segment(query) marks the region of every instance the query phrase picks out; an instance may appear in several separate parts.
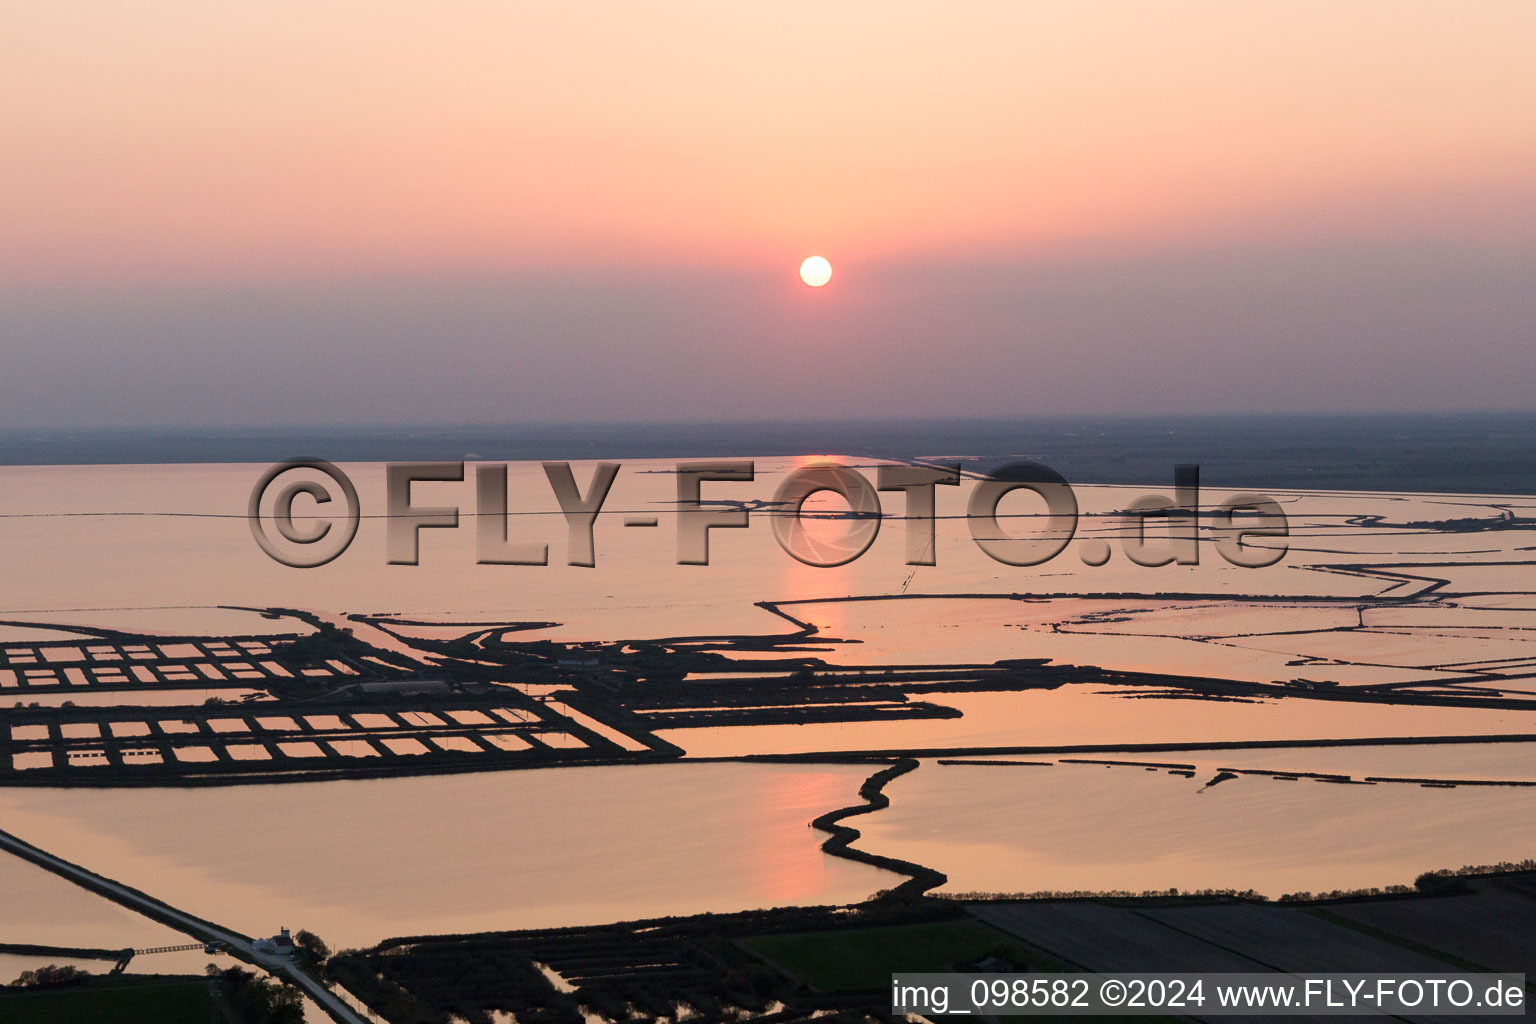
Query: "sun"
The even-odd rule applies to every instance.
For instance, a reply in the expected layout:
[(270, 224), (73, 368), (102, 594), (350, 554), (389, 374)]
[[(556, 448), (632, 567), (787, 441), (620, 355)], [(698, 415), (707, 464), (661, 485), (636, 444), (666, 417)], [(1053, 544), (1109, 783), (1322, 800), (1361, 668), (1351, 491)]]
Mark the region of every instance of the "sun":
[(832, 267), (828, 260), (820, 256), (811, 256), (803, 261), (799, 269), (800, 277), (805, 284), (812, 287), (820, 287), (828, 283), (832, 274)]

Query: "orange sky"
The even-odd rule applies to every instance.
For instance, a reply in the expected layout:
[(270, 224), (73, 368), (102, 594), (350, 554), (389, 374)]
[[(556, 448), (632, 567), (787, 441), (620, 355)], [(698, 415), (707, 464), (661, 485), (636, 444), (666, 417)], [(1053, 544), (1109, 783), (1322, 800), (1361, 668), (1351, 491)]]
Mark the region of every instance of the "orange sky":
[(791, 266), (812, 250), (853, 262), (1157, 248), (1266, 237), (1443, 236), (1530, 241), (1536, 174), (1536, 5), (1525, 0), (1462, 2), (909, 3), (879, 2), (402, 3), (352, 0), (236, 4), (169, 0), (132, 4), (63, 1), (8, 9), (0, 104), (0, 278), (15, 281), (233, 279), (382, 270), (621, 266)]
[[(948, 3), (907, 0), (535, 0), (52, 1), (9, 5), (0, 72), (0, 428), (57, 425), (637, 420), (1214, 412), (1529, 409), (1536, 368), (1536, 4), (1528, 0), (1069, 0)], [(804, 288), (795, 269), (812, 252), (834, 264), (827, 288)]]

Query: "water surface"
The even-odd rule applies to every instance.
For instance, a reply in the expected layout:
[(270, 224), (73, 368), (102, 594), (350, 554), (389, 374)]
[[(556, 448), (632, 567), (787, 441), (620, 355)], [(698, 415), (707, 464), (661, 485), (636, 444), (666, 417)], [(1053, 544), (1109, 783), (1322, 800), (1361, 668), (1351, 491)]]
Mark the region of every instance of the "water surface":
[[(673, 914), (857, 901), (902, 879), (889, 873), (823, 854), (809, 821), (830, 808), (851, 804), (867, 770), (861, 767), (686, 764), (543, 770), (429, 777), (193, 789), (105, 790), (0, 790), (0, 822), (24, 840), (159, 897), (191, 913), (253, 935), (271, 934), (281, 925), (315, 931), (334, 948), (366, 946), (390, 936), (589, 924)], [(57, 912), (44, 902), (11, 923), (18, 935), (30, 934)]]

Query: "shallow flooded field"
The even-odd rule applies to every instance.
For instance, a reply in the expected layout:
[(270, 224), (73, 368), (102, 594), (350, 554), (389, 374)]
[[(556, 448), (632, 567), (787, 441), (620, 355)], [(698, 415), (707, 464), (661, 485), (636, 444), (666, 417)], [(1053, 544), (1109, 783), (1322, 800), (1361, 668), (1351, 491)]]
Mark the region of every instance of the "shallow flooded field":
[(949, 875), (945, 891), (1039, 892), (1251, 889), (1273, 898), (1290, 893), (1412, 884), (1420, 872), (1527, 859), (1536, 840), (1536, 788), (1425, 788), (1414, 785), (1349, 785), (1313, 780), (1242, 776), (1207, 788), (1208, 776), (1182, 777), (1164, 769), (1093, 764), (983, 766), (925, 763), (887, 786), (890, 809), (861, 819), (860, 848), (925, 864)]
[[(808, 821), (829, 809), (853, 802), (867, 770), (861, 767), (703, 764), (545, 770), (361, 781), (184, 789), (90, 790), (11, 789), (0, 792), (0, 823), (20, 838), (147, 892), (173, 895), (179, 907), (253, 935), (273, 934), (280, 925), (313, 930), (334, 947), (366, 946), (389, 936), (582, 924), (705, 911), (856, 901), (900, 881), (900, 876), (823, 854)], [(44, 901), (6, 917), (15, 934), (31, 934), (57, 913)]]

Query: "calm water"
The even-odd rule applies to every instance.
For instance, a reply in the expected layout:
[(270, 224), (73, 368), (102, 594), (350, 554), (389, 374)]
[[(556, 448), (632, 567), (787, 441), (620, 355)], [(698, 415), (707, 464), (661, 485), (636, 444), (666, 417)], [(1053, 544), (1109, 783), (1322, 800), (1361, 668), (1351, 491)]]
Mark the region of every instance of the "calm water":
[[(261, 467), (241, 464), (0, 467), (0, 550), (11, 584), (0, 598), (0, 618), (177, 633), (250, 633), (294, 628), (228, 606), (306, 607), (325, 613), (388, 612), (434, 620), (559, 621), (530, 635), (572, 640), (783, 632), (788, 624), (753, 605), (768, 598), (847, 643), (823, 655), (839, 664), (980, 662), (1032, 656), (1112, 668), (1269, 680), (1324, 678), (1348, 685), (1408, 682), (1455, 686), (1468, 662), (1508, 675), (1511, 693), (1536, 657), (1536, 612), (1525, 530), (1445, 534), (1351, 523), (1366, 514), (1403, 524), (1449, 516), (1536, 515), (1531, 499), (1276, 491), (1293, 524), (1292, 554), (1272, 569), (1241, 570), (1205, 554), (1199, 567), (1084, 566), (1076, 546), (1038, 568), (1004, 567), (978, 552), (962, 519), (969, 487), (939, 488), (938, 566), (904, 564), (905, 523), (888, 520), (868, 554), (842, 569), (810, 569), (782, 553), (761, 514), (749, 529), (713, 531), (710, 567), (676, 566), (673, 459), (625, 463), (597, 525), (597, 568), (566, 566), (565, 528), (540, 466), (512, 466), (513, 537), (550, 544), (551, 566), (477, 566), (472, 529), (423, 531), (421, 566), (386, 565), (383, 521), (366, 517), (353, 547), (329, 566), (305, 572), (274, 564), (253, 544), (243, 509)], [(853, 801), (863, 768), (695, 764), (188, 790), (0, 790), (0, 828), (248, 934), (308, 926), (336, 946), (369, 944), (390, 935), (597, 922), (700, 910), (856, 900), (895, 881), (889, 874), (821, 855), (811, 818)], [(1409, 882), (1420, 870), (1536, 855), (1530, 790), (1437, 790), (1232, 780), (1200, 794), (1203, 782), (1132, 769), (939, 767), (931, 764), (891, 785), (892, 809), (860, 820), (865, 848), (937, 865), (962, 889), (1255, 887), (1270, 892)], [(1126, 691), (1075, 685), (1052, 691), (934, 696), (966, 712), (964, 718), (926, 722), (676, 730), (667, 736), (695, 755), (920, 746), (1090, 744), (1536, 732), (1536, 716), (1525, 711), (1284, 701), (1250, 703), (1127, 698)], [(1222, 765), (1360, 773), (1522, 778), (1528, 749), (1470, 746), (1165, 755), (1213, 771)], [(83, 892), (51, 901), (45, 881), (1, 882), (38, 898), (0, 900), (0, 928), (10, 940), (115, 945), (92, 936), (130, 927)], [(1431, 578), (1468, 597), (1395, 609), (1290, 604), (1275, 596), (1360, 597)], [(1296, 486), (1312, 447), (1291, 449), (1286, 477), (1270, 459), (1235, 460), (1211, 481)], [(1097, 479), (1146, 479), (1165, 489), (1174, 460), (1201, 458), (1194, 434), (1146, 449), (1167, 465)], [(753, 483), (708, 485), (721, 499), (769, 499), (791, 460), (763, 459)], [(1078, 487), (1085, 512), (1113, 513), (1150, 487)], [(383, 467), (349, 463), (367, 516), (383, 511)], [(1468, 452), (1515, 444), (1492, 422), (1457, 426)], [(422, 484), (417, 502), (473, 504), (474, 484)], [(1425, 579), (1394, 583), (1368, 570), (1404, 561)], [(928, 600), (807, 603), (903, 590)], [(1078, 541), (1117, 537), (1112, 520), (1087, 518)], [(960, 435), (916, 454), (972, 453)], [(623, 514), (657, 514), (659, 529), (625, 529)], [(7, 644), (42, 635), (25, 625), (2, 627)], [(1481, 477), (1474, 490), (1509, 491), (1513, 485)], [(1016, 450), (1050, 462), (1050, 452), (1022, 442)], [(26, 697), (0, 684), (0, 708)], [(1360, 486), (1393, 489), (1382, 470)], [(1021, 497), (1004, 515), (1031, 513)], [(82, 692), (76, 702), (121, 700)]]
[[(175, 903), (183, 909), (253, 935), (271, 934), (281, 925), (315, 931), (334, 947), (363, 946), (394, 935), (599, 923), (650, 916), (859, 900), (900, 880), (896, 875), (820, 853), (823, 834), (806, 827), (822, 811), (852, 803), (867, 771), (854, 766), (697, 765), (562, 769), (452, 776), (182, 790), (0, 790), (0, 823), (31, 843)], [(60, 916), (44, 899), (7, 908), (7, 926), (28, 935)], [(92, 930), (69, 926), (71, 936)]]
[(125, 947), (146, 948), (155, 946), (185, 944), (188, 940), (176, 931), (93, 894), (33, 864), (8, 854), (0, 860), (0, 906), (5, 910), (0, 922), (0, 941), (71, 947), (112, 949)]
[(963, 718), (882, 723), (822, 723), (666, 730), (657, 733), (696, 756), (727, 756), (745, 753), (798, 753), (869, 749), (964, 748), (986, 746), (1071, 746), (1159, 742), (1186, 743), (1377, 737), (1536, 733), (1536, 712), (1314, 702), (1292, 699), (1248, 703), (1186, 699), (1136, 699), (1125, 689), (1083, 684), (1051, 690), (927, 695), (925, 699), (962, 710)]
[(1201, 791), (1210, 776), (1189, 779), (1137, 767), (1061, 764), (1046, 767), (925, 764), (887, 786), (891, 809), (865, 819), (860, 847), (931, 865), (949, 875), (948, 891), (1028, 892), (1227, 888), (1253, 889), (1275, 898), (1286, 893), (1407, 884), (1425, 870), (1528, 859), (1536, 844), (1536, 789), (1432, 789), (1403, 785), (1358, 786), (1244, 776)]

